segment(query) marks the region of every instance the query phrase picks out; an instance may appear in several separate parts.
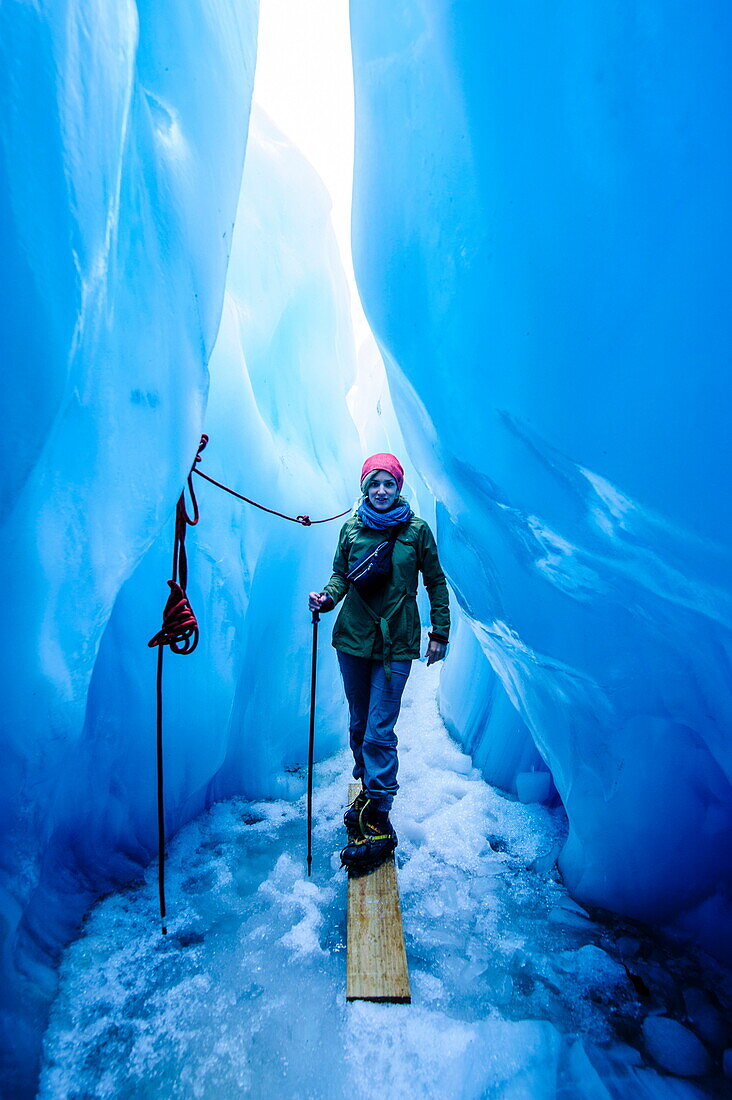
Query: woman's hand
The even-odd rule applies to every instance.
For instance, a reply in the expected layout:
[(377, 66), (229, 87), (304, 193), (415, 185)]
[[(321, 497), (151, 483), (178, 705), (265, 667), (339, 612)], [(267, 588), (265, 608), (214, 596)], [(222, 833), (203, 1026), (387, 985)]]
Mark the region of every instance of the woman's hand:
[(309, 611), (315, 611), (330, 610), (333, 606), (333, 602), (330, 596), (324, 592), (309, 592)]
[(434, 640), (430, 640), (425, 654), (427, 666), (444, 659), (446, 654), (447, 644)]

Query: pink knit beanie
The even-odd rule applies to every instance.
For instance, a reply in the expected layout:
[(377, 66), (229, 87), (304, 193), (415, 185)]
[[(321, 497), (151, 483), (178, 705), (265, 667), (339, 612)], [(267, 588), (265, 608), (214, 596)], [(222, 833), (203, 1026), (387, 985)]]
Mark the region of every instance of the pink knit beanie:
[(404, 471), (399, 461), (393, 454), (385, 453), (378, 453), (367, 458), (363, 465), (361, 473), (361, 490), (365, 493), (369, 476), (377, 471), (382, 470), (392, 475), (396, 482), (398, 491), (401, 492), (404, 480)]

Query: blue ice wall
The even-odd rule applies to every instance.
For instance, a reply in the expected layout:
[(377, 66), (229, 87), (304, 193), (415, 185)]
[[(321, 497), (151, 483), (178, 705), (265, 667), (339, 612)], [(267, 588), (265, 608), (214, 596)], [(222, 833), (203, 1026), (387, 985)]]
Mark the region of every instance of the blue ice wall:
[[(49, 965), (92, 894), (132, 868), (150, 848), (148, 821), (139, 808), (150, 778), (138, 759), (135, 738), (143, 718), (120, 663), (96, 667), (99, 650), (119, 652), (140, 632), (112, 616), (116, 600), (170, 516), (202, 428), (208, 378), (206, 366), (220, 318), (227, 258), (240, 184), (255, 55), (257, 1), (198, 0), (176, 7), (154, 0), (9, 2), (0, 11), (0, 323), (6, 417), (1, 539), (4, 574), (3, 693), (2, 724), (3, 780), (0, 806), (3, 852), (0, 903), (4, 941), (0, 982), (4, 1086), (14, 1095), (32, 1088), (39, 1032), (54, 977)], [(96, 721), (95, 696), (108, 688), (123, 709), (124, 729)], [(140, 786), (136, 804), (122, 809), (135, 766)], [(99, 746), (93, 762), (87, 746), (91, 736)]]
[(445, 670), (442, 704), (491, 778), (510, 786), (512, 773), (526, 766), (527, 729), (550, 769), (569, 815), (570, 833), (560, 866), (579, 899), (683, 930), (729, 960), (732, 924), (732, 744), (730, 726), (730, 370), (729, 252), (732, 244), (730, 127), (732, 20), (728, 5), (655, 2), (597, 5), (575, 2), (491, 4), (476, 0), (351, 0), (357, 112), (354, 259), (364, 306), (388, 359), (391, 389), (412, 459), (438, 497), (439, 542), (473, 637), (459, 634)]

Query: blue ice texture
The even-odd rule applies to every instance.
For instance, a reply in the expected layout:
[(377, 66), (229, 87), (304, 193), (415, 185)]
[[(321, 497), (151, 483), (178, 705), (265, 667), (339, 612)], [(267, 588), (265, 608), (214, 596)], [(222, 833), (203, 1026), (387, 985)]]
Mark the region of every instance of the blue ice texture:
[[(196, 818), (171, 842), (168, 869), (171, 921), (167, 938), (157, 930), (155, 868), (151, 865), (144, 882), (101, 900), (64, 956), (44, 1044), (39, 1099), (143, 1096), (173, 1100), (310, 1096), (323, 1100), (375, 1100), (396, 1095), (406, 1100), (697, 1100), (720, 1094), (709, 1089), (707, 1049), (688, 1027), (659, 1014), (670, 975), (658, 967), (658, 953), (638, 958), (617, 936), (609, 937), (569, 895), (550, 864), (538, 865), (567, 832), (563, 809), (511, 800), (489, 785), (449, 735), (436, 707), (439, 669), (414, 662), (400, 713), (399, 890), (410, 969), (411, 1005), (345, 1002), (346, 885), (333, 841), (343, 830), (344, 779), (351, 755), (346, 747), (315, 767), (314, 876), (306, 878), (302, 858), (304, 796), (295, 801), (229, 799)], [(685, 995), (697, 1027), (706, 994), (685, 975)], [(630, 979), (629, 968), (655, 991), (642, 1002)], [(619, 1016), (626, 1023), (621, 1041), (615, 1028)], [(712, 1027), (724, 1025), (705, 1005)]]
[[(559, 865), (576, 899), (678, 930), (729, 961), (732, 852), (730, 705), (730, 312), (726, 308), (730, 242), (730, 19), (721, 0), (692, 11), (681, 4), (487, 3), (471, 0), (351, 0), (357, 111), (354, 255), (360, 292), (383, 353), (410, 466), (434, 496), (440, 550), (461, 611), (439, 697), (446, 725), (488, 779), (526, 801), (562, 799), (570, 829)], [(356, 373), (347, 288), (329, 221), (329, 197), (315, 173), (261, 112), (250, 113), (256, 38), (257, 0), (194, 0), (175, 6), (149, 0), (7, 0), (0, 9), (0, 301), (6, 423), (0, 514), (4, 577), (0, 1017), (3, 1082), (13, 1095), (31, 1095), (58, 955), (95, 897), (139, 876), (155, 854), (154, 655), (147, 647), (167, 595), (174, 509), (203, 430), (211, 436), (202, 469), (289, 514), (331, 515), (350, 506), (363, 445), (346, 404)], [(334, 528), (276, 522), (196, 479), (202, 523), (188, 534), (192, 562), (189, 594), (203, 633), (195, 658), (165, 658), (166, 809), (171, 834), (215, 801), (237, 794), (277, 809), (302, 794), (311, 629), (302, 594), (326, 580)], [(319, 756), (339, 747), (343, 713), (332, 652), (321, 645)], [(651, 1025), (647, 1041), (663, 1053), (674, 1040), (667, 1024)], [(283, 890), (301, 890), (282, 853)]]
[[(152, 579), (157, 536), (170, 531), (174, 507), (203, 428), (208, 384), (207, 363), (220, 321), (227, 263), (243, 165), (255, 56), (257, 3), (196, 0), (172, 16), (168, 5), (145, 0), (55, 0), (3, 4), (0, 13), (0, 299), (4, 396), (6, 469), (0, 494), (4, 570), (2, 851), (0, 1012), (3, 1086), (13, 1095), (32, 1089), (42, 1028), (58, 953), (92, 899), (141, 867), (153, 853), (150, 744), (151, 696), (137, 679), (154, 655), (126, 659), (125, 646), (145, 644), (158, 627), (170, 557), (156, 574), (157, 594), (130, 617), (128, 593), (145, 561)], [(211, 746), (191, 761), (185, 795), (194, 803), (217, 753)], [(197, 743), (211, 740), (200, 722)], [(184, 778), (173, 775), (173, 799)]]
[(441, 711), (489, 779), (517, 792), (517, 775), (549, 770), (567, 812), (570, 833), (559, 864), (576, 899), (687, 933), (716, 955), (732, 959), (732, 679), (730, 675), (732, 476), (729, 275), (727, 259), (732, 241), (732, 130), (726, 105), (732, 98), (732, 26), (727, 5), (715, 0), (694, 12), (679, 3), (588, 5), (580, 0), (491, 4), (462, 0), (350, 0), (357, 112), (353, 241), (356, 274), (366, 313), (384, 353), (395, 407), (411, 457), (437, 499), (438, 542), (464, 617), (442, 680)]

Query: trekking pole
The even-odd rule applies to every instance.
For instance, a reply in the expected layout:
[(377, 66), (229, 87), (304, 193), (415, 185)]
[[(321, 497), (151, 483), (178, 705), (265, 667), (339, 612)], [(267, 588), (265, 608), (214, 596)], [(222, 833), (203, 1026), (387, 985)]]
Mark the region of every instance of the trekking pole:
[(308, 877), (311, 877), (312, 859), (312, 800), (315, 711), (317, 651), (317, 638), (319, 615), (318, 610), (312, 610), (313, 635), (312, 656), (310, 718), (308, 757), (307, 815), (307, 857)]

